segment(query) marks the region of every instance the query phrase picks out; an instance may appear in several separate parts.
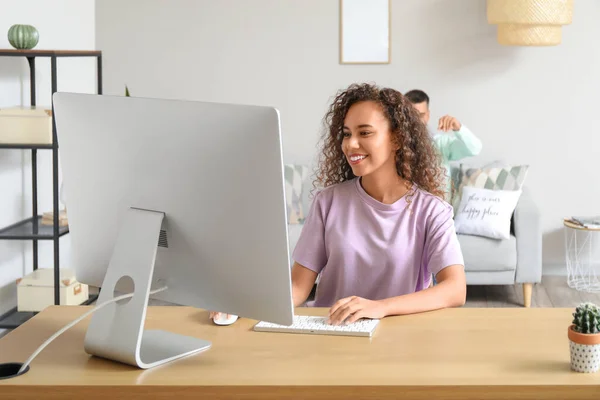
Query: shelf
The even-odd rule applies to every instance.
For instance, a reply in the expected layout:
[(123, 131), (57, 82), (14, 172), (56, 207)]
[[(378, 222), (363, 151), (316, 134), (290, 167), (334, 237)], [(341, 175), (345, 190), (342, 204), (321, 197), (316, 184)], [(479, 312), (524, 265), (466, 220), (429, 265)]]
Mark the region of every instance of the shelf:
[(36, 57), (97, 57), (101, 56), (101, 51), (90, 50), (45, 50), (41, 49), (35, 50), (2, 49), (0, 50), (0, 56), (13, 56)]
[[(0, 240), (32, 240), (33, 269), (38, 269), (38, 240), (49, 240), (53, 242), (54, 251), (53, 258), (53, 268), (56, 275), (60, 268), (60, 237), (69, 233), (69, 226), (57, 227), (55, 236), (53, 225), (42, 225), (38, 207), (38, 194), (37, 149), (50, 149), (52, 158), (53, 208), (57, 206), (58, 198), (57, 194), (59, 179), (59, 166), (58, 143), (54, 139), (52, 144), (12, 143), (0, 143), (0, 149), (12, 149), (31, 150), (32, 216), (22, 221), (4, 228), (0, 227)], [(25, 57), (29, 66), (30, 106), (36, 106), (36, 58), (43, 57), (49, 58), (50, 64), (50, 94), (58, 92), (58, 58), (79, 57), (95, 58), (97, 65), (97, 94), (102, 96), (102, 52), (98, 50), (76, 50), (34, 49), (22, 50), (10, 48), (0, 48), (0, 57)], [(35, 313), (19, 313), (15, 310), (0, 317), (0, 328), (14, 328), (32, 317)], [(59, 286), (53, 287), (55, 303), (59, 297)], [(56, 139), (56, 127), (53, 123), (52, 130), (52, 137)]]
[[(0, 317), (0, 329), (16, 329), (22, 324), (26, 322), (37, 314), (36, 312), (17, 312), (17, 306)], [(83, 306), (89, 305), (97, 300), (99, 294), (89, 295), (89, 299), (80, 304)]]
[(53, 145), (51, 144), (18, 144), (4, 143), (0, 143), (0, 149), (49, 149), (53, 149)]
[[(54, 239), (54, 227), (51, 225), (42, 225), (41, 222), (42, 216), (37, 216), (37, 230), (34, 231), (34, 218), (29, 218), (0, 230), (0, 240), (10, 239), (13, 240), (29, 240), (33, 239), (44, 240), (50, 240)], [(69, 226), (59, 227), (59, 237), (69, 233)]]
[(33, 312), (18, 312), (16, 307), (5, 314), (0, 317), (0, 329), (14, 329), (21, 325), (37, 314)]

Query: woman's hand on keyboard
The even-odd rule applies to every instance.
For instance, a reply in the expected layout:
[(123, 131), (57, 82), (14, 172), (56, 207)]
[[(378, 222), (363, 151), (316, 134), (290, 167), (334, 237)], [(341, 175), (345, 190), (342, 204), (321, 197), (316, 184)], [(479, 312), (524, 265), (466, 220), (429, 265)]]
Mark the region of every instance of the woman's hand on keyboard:
[(382, 302), (365, 299), (357, 296), (351, 296), (337, 301), (331, 308), (329, 312), (329, 324), (336, 325), (343, 323), (352, 323), (362, 318), (368, 318), (379, 319), (385, 317), (385, 310)]

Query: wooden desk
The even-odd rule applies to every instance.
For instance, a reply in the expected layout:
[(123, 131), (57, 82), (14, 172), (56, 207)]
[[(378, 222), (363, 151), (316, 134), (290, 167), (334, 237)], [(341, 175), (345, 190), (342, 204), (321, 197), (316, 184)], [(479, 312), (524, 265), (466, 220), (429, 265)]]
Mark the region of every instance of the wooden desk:
[[(600, 375), (571, 372), (567, 327), (571, 320), (571, 309), (530, 308), (498, 309), (450, 309), (403, 317), (390, 317), (383, 320), (373, 338), (363, 338), (255, 332), (251, 330), (255, 321), (243, 319), (228, 327), (218, 327), (209, 322), (207, 311), (184, 307), (149, 307), (146, 328), (171, 330), (213, 341), (213, 347), (206, 352), (151, 370), (142, 370), (87, 355), (82, 348), (88, 319), (63, 334), (34, 360), (28, 373), (17, 378), (0, 381), (0, 398), (23, 399), (107, 399), (114, 396), (130, 399), (149, 398), (239, 398), (248, 399), (315, 398), (338, 399), (364, 398), (469, 399), (544, 398), (555, 399), (596, 398), (600, 392)], [(87, 307), (52, 306), (0, 340), (0, 362), (22, 362), (50, 335), (83, 312)], [(324, 314), (326, 309), (301, 309), (298, 314)]]

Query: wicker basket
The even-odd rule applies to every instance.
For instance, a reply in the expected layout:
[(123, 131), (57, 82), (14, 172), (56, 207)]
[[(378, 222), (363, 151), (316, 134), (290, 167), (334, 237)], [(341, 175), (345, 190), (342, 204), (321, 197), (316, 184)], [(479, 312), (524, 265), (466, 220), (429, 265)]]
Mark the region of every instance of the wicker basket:
[(546, 46), (560, 44), (562, 39), (562, 26), (572, 23), (573, 5), (573, 0), (487, 0), (487, 18), (489, 23), (498, 25), (498, 42), (503, 45), (534, 46)]

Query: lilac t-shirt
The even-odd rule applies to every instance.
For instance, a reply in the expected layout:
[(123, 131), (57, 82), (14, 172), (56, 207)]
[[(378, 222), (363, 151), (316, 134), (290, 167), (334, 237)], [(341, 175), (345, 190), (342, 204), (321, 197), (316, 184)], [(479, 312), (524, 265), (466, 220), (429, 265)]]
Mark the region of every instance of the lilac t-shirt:
[(304, 224), (301, 235), (293, 252), (293, 259), (298, 263), (321, 275), (314, 302), (307, 302), (307, 306), (330, 307), (341, 298), (356, 296), (376, 300), (412, 293), (425, 289), (430, 285), (432, 277), (445, 267), (456, 264), (464, 265), (461, 249), (455, 232), (452, 207), (447, 203), (423, 190), (417, 188), (409, 197), (405, 196), (392, 204), (384, 204), (369, 196), (362, 187), (359, 177), (345, 182), (325, 188), (316, 194)]

